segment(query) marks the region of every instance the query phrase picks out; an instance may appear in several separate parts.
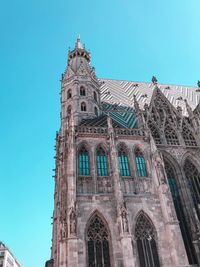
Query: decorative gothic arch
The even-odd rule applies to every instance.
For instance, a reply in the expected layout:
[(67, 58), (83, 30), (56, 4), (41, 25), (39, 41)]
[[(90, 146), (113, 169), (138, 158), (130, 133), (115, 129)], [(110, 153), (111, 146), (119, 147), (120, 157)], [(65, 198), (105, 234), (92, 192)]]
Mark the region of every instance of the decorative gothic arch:
[(134, 234), (137, 245), (138, 256), (140, 265), (140, 267), (160, 267), (160, 265), (157, 246), (157, 234), (154, 226), (151, 220), (147, 214), (142, 211), (140, 211), (136, 218), (135, 230), (135, 234)]
[(188, 223), (186, 219), (184, 210), (184, 206), (181, 195), (180, 188), (182, 187), (180, 187), (177, 175), (177, 171), (174, 165), (174, 161), (173, 159), (173, 164), (171, 160), (165, 156), (163, 156), (165, 166), (165, 170), (166, 172), (169, 185), (173, 201), (176, 213), (179, 223), (185, 247), (188, 258), (189, 263), (192, 264), (197, 264), (197, 258), (196, 260), (195, 250), (192, 242), (190, 228), (188, 227)]
[(95, 211), (91, 216), (87, 224), (86, 229), (86, 236), (87, 258), (87, 266), (90, 267), (110, 267), (111, 265), (111, 237), (108, 225), (105, 220), (103, 216), (97, 211)]

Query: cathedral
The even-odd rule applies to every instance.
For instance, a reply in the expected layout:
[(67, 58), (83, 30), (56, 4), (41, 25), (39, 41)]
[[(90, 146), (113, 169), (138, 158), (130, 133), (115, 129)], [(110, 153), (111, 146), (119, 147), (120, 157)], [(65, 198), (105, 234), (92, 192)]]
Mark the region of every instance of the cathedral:
[(55, 185), (52, 240), (51, 259), (46, 262), (46, 267), (179, 267), (200, 266), (200, 81), (195, 87), (159, 84), (154, 75), (150, 83), (119, 80), (103, 79), (96, 76), (94, 67), (90, 66), (90, 54), (81, 43), (78, 37), (74, 49), (68, 52), (68, 64), (61, 80), (61, 126), (56, 136)]

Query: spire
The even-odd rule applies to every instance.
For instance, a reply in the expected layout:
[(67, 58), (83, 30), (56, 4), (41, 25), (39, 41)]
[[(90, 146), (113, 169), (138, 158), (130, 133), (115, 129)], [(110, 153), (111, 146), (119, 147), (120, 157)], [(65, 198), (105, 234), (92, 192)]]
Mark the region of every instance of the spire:
[(80, 39), (80, 33), (77, 38), (77, 40), (75, 46), (75, 47), (79, 49), (83, 49)]

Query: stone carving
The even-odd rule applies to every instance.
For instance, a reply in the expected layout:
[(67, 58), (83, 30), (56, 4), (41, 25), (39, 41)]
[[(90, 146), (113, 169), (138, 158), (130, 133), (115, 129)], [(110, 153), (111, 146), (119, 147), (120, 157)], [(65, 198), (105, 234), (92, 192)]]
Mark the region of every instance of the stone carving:
[(72, 207), (70, 214), (70, 234), (72, 235), (76, 235), (77, 231), (77, 217), (76, 208), (74, 207)]
[(125, 204), (125, 203), (126, 202), (122, 203), (119, 209), (119, 213), (121, 218), (123, 233), (129, 233), (129, 228), (128, 224), (127, 211)]

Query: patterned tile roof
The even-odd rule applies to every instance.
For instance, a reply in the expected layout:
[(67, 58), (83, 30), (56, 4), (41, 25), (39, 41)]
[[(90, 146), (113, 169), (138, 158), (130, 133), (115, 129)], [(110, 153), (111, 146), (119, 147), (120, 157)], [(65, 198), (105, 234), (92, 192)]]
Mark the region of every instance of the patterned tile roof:
[[(139, 104), (142, 109), (145, 103), (150, 104), (151, 98), (153, 93), (154, 87), (153, 83), (138, 82), (119, 80), (114, 80), (101, 78), (99, 79), (102, 84), (100, 89), (101, 93), (101, 101), (112, 104), (117, 104), (130, 107), (133, 107), (133, 96), (136, 95), (136, 98)], [(181, 106), (183, 111), (183, 115), (187, 115), (185, 104), (183, 100), (187, 99), (188, 103), (191, 107), (193, 111), (200, 101), (200, 93), (197, 87), (182, 86), (174, 85), (158, 84), (159, 88), (170, 102), (171, 102), (174, 107)]]

